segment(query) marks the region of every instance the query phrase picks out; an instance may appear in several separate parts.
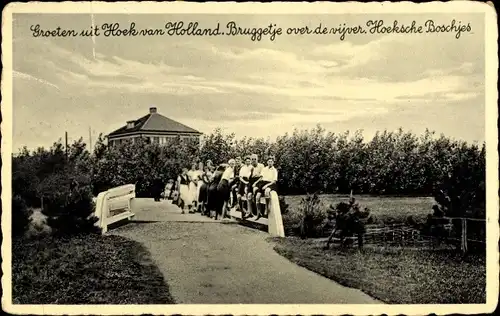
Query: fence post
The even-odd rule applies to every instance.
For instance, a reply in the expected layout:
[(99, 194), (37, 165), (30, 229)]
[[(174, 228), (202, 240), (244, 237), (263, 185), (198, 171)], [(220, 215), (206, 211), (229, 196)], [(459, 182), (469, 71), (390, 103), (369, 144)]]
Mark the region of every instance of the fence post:
[(461, 218), (461, 250), (464, 255), (467, 251), (467, 219), (465, 218)]

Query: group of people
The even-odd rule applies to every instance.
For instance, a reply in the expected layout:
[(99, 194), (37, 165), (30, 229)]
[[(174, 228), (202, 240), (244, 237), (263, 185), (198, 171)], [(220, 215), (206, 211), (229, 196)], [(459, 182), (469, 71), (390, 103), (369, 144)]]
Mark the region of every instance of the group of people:
[(229, 217), (229, 208), (236, 207), (241, 211), (244, 218), (267, 216), (268, 210), (267, 203), (260, 203), (262, 195), (268, 196), (271, 191), (277, 189), (278, 173), (274, 165), (275, 160), (274, 156), (267, 157), (266, 166), (259, 162), (258, 155), (253, 154), (242, 159), (238, 157), (215, 167), (210, 159), (205, 163), (192, 164), (190, 169), (184, 167), (176, 181), (170, 180), (165, 191), (165, 196), (173, 200), (181, 209), (184, 214), (186, 210), (190, 213), (199, 212), (214, 219)]

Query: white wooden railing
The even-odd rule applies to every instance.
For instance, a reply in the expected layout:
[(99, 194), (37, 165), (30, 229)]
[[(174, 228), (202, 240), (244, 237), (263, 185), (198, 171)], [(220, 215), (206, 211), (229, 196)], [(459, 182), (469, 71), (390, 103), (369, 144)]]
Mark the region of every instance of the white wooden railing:
[(99, 219), (96, 224), (101, 230), (103, 234), (107, 232), (110, 224), (126, 219), (130, 219), (135, 215), (133, 212), (133, 203), (136, 196), (135, 191), (135, 184), (128, 184), (122, 186), (116, 187), (100, 193), (97, 197), (96, 202), (96, 209), (95, 214)]

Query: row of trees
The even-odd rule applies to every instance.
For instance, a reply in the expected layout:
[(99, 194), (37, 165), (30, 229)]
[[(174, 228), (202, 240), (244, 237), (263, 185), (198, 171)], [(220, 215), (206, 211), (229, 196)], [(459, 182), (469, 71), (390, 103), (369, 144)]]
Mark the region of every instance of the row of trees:
[(201, 158), (221, 161), (236, 156), (242, 156), (256, 152), (262, 157), (271, 154), (276, 156), (279, 173), (279, 186), (281, 194), (300, 194), (317, 192), (346, 194), (352, 190), (357, 194), (436, 196), (438, 200), (442, 195), (451, 196), (454, 204), (452, 214), (457, 216), (464, 212), (484, 212), (485, 192), (485, 145), (469, 144), (463, 141), (453, 140), (442, 135), (438, 137), (435, 133), (427, 130), (423, 135), (418, 136), (400, 129), (396, 132), (379, 132), (369, 141), (365, 140), (361, 132), (339, 134), (329, 133), (319, 126), (312, 130), (295, 131), (290, 135), (286, 134), (275, 141), (246, 138), (236, 141), (233, 135), (224, 136), (218, 131), (209, 136), (201, 150)]
[(22, 236), (28, 227), (30, 222), (29, 218), (32, 214), (32, 209), (37, 208), (47, 217), (47, 223), (56, 235), (68, 235), (92, 232), (97, 232), (94, 224), (98, 219), (93, 215), (94, 211), (91, 177), (92, 171), (90, 167), (92, 158), (83, 141), (79, 140), (66, 149), (60, 142), (56, 142), (50, 149), (39, 148), (35, 151), (31, 152), (25, 148), (13, 158), (12, 183), (13, 201), (12, 206), (13, 236)]
[[(452, 205), (444, 207), (455, 215), (484, 216), (485, 192), (485, 147), (454, 140), (426, 131), (421, 137), (403, 131), (378, 133), (367, 142), (360, 132), (339, 134), (329, 133), (319, 126), (311, 130), (298, 130), (280, 137), (275, 140), (250, 138), (236, 139), (234, 134), (225, 135), (218, 129), (206, 137), (201, 147), (195, 142), (173, 139), (170, 144), (162, 146), (142, 140), (127, 142), (108, 148), (103, 138), (99, 138), (91, 153), (81, 139), (71, 144), (66, 150), (59, 140), (49, 149), (39, 148), (33, 152), (25, 148), (13, 158), (13, 193), (23, 200), (27, 206), (43, 208), (47, 214), (64, 212), (59, 207), (53, 207), (54, 203), (72, 204), (68, 202), (54, 202), (64, 196), (75, 196), (74, 192), (91, 192), (94, 196), (108, 188), (129, 183), (136, 183), (138, 196), (146, 196), (156, 180), (166, 181), (175, 178), (183, 167), (188, 167), (193, 162), (211, 160), (215, 163), (221, 163), (235, 157), (256, 153), (263, 159), (270, 154), (276, 156), (276, 164), (279, 171), (279, 193), (283, 195), (319, 192), (326, 193), (348, 193), (352, 190), (357, 194), (395, 194), (429, 196), (448, 196)], [(47, 209), (48, 204), (53, 206), (51, 211)]]

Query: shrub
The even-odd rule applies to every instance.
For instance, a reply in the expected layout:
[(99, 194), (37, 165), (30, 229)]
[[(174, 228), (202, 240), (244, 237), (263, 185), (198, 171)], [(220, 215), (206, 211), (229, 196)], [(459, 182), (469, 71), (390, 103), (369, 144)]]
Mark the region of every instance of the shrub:
[(31, 221), (32, 209), (28, 208), (25, 202), (20, 195), (15, 195), (12, 199), (12, 231), (13, 237), (20, 237), (24, 235), (28, 229)]
[[(330, 237), (334, 237), (333, 233), (337, 233), (343, 245), (347, 237), (358, 236), (358, 245), (360, 249), (363, 245), (363, 236), (366, 231), (366, 224), (373, 222), (373, 220), (370, 215), (370, 210), (367, 208), (361, 209), (353, 196), (348, 203), (344, 202), (340, 202), (334, 207), (330, 205), (329, 217), (335, 221), (334, 230)], [(326, 246), (328, 248), (331, 238), (330, 238)]]
[(342, 237), (350, 237), (356, 235), (365, 233), (365, 225), (370, 222), (370, 212), (368, 208), (361, 210), (360, 206), (355, 200), (355, 198), (351, 198), (349, 203), (342, 202), (338, 203), (335, 208), (336, 212), (335, 218), (336, 226), (340, 232)]
[(47, 216), (47, 223), (51, 228), (54, 234), (63, 236), (74, 235), (85, 233), (98, 233), (98, 228), (94, 225), (99, 219), (94, 216), (95, 206), (93, 202), (90, 186), (81, 186), (77, 184), (73, 184), (66, 190), (62, 189), (46, 199), (42, 211), (43, 214)]
[(302, 199), (300, 207), (300, 215), (299, 234), (301, 238), (307, 238), (318, 237), (322, 235), (322, 230), (324, 225), (327, 218), (327, 214), (323, 205), (319, 198), (318, 193), (309, 194)]
[(312, 194), (302, 198), (301, 203), (295, 208), (290, 208), (287, 203), (283, 208), (287, 210), (283, 213), (283, 223), (285, 231), (285, 235), (290, 236), (301, 236), (301, 238), (311, 238), (323, 236), (323, 231), (324, 227), (327, 223), (327, 213), (317, 194)]

